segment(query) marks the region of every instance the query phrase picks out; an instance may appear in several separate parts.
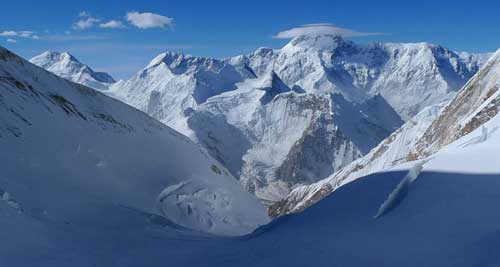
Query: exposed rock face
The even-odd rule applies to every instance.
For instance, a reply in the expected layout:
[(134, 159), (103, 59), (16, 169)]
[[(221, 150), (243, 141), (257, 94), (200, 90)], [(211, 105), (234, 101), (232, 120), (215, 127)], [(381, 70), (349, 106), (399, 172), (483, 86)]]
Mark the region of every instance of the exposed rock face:
[(320, 179), (325, 178), (341, 168), (347, 163), (352, 161), (361, 156), (361, 153), (353, 143), (348, 141), (329, 116), (325, 115), (320, 115), (318, 119), (311, 124), (304, 132), (303, 136), (295, 142), (287, 156), (281, 165), (276, 169), (275, 173), (276, 179), (286, 181), (290, 184), (290, 189), (295, 185), (308, 184), (316, 182)]

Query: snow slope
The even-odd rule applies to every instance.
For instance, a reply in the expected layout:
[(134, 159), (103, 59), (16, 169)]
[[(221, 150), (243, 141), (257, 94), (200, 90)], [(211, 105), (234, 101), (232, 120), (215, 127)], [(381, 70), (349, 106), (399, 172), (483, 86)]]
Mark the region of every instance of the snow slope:
[(90, 67), (80, 62), (70, 54), (66, 52), (62, 53), (58, 52), (47, 51), (30, 59), (30, 62), (43, 68), (57, 75), (69, 80), (95, 89), (104, 90), (108, 88), (112, 84), (116, 81), (107, 73), (93, 71)]
[(177, 224), (200, 231), (223, 235), (237, 235), (249, 232), (268, 221), (265, 209), (253, 196), (243, 190), (235, 178), (221, 165), (214, 160), (200, 147), (185, 137), (139, 111), (89, 88), (62, 79), (26, 61), (0, 47), (0, 161), (2, 172), (0, 176), (0, 189), (17, 202), (25, 216), (52, 221), (57, 224), (71, 224), (91, 227), (106, 219), (114, 227), (127, 217), (108, 218), (107, 213), (113, 215), (114, 209), (129, 208), (143, 213), (160, 215)]

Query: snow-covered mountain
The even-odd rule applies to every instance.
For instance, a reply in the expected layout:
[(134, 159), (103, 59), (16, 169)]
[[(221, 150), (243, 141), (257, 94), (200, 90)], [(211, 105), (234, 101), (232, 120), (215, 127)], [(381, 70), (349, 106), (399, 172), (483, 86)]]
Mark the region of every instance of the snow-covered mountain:
[(236, 176), (248, 190), (267, 202), (276, 202), (298, 185), (307, 184), (320, 180), (368, 151), (401, 125), (402, 121), (381, 96), (370, 97), (359, 103), (346, 101), (342, 95), (318, 92), (307, 94), (297, 87), (289, 88), (273, 70), (257, 77), (242, 57), (223, 60), (197, 57), (175, 53), (164, 53), (152, 60), (150, 64), (129, 80), (115, 83), (107, 93), (146, 112), (201, 144)]
[[(468, 134), (473, 131), (478, 131), (479, 127), (497, 115), (500, 110), (500, 50), (490, 57), (490, 59), (481, 69), (459, 92), (449, 103), (427, 107), (365, 156), (347, 166), (328, 178), (309, 186), (303, 186), (295, 189), (284, 199), (270, 208), (270, 214), (274, 217), (289, 213), (300, 211), (317, 202), (341, 186), (358, 178), (369, 174), (386, 170), (399, 164), (419, 159), (424, 159), (441, 150), (445, 146)], [(483, 134), (487, 136), (496, 130), (496, 126), (485, 130)], [(457, 163), (455, 171), (461, 171), (461, 166)], [(454, 171), (453, 167), (448, 167), (446, 171)], [(468, 157), (460, 153), (464, 157)]]
[(69, 80), (95, 89), (104, 90), (108, 88), (112, 84), (116, 82), (109, 74), (102, 72), (95, 72), (88, 66), (80, 62), (72, 55), (66, 52), (63, 53), (47, 51), (30, 59), (30, 62), (43, 68), (59, 76)]
[(103, 224), (112, 227), (120, 227), (131, 213), (161, 216), (176, 224), (200, 231), (223, 235), (237, 235), (247, 233), (268, 221), (266, 209), (255, 197), (243, 190), (238, 182), (225, 168), (212, 158), (200, 147), (182, 135), (139, 111), (92, 89), (63, 79), (36, 66), (0, 47), (0, 167), (0, 189), (5, 199), (10, 200), (20, 213), (44, 223), (79, 226), (83, 229)]
[(251, 54), (220, 60), (168, 52), (159, 55), (147, 66), (130, 79), (113, 84), (106, 93), (143, 111), (201, 144), (252, 192), (267, 202), (278, 201), (297, 187), (319, 181), (367, 153), (402, 123), (387, 102), (405, 119), (423, 110), (426, 106), (438, 104), (453, 97), (456, 91), (477, 71), (488, 55), (462, 53), (458, 54), (439, 46), (425, 43), (409, 44), (376, 44), (359, 45), (336, 36), (299, 36), (280, 49), (261, 48)]
[(261, 78), (249, 79), (237, 84), (237, 89), (210, 98), (204, 103), (188, 112), (188, 125), (194, 133), (192, 138), (202, 144), (237, 177), (248, 190), (267, 202), (277, 202), (292, 189), (300, 185), (312, 183), (324, 178), (364, 154), (399, 126), (401, 122), (398, 116), (381, 96), (377, 96), (361, 104), (346, 101), (341, 95), (297, 93), (287, 87), (273, 71)]
[(145, 112), (169, 126), (185, 134), (189, 133), (186, 123), (185, 111), (190, 108), (195, 108), (210, 97), (236, 88), (235, 84), (244, 80), (246, 73), (240, 71), (233, 66), (221, 60), (198, 57), (176, 53), (167, 52), (156, 57), (144, 69), (140, 71), (130, 79), (125, 81), (119, 81), (110, 88), (111, 95)]
[(244, 62), (250, 66), (258, 76), (273, 69), (289, 87), (298, 86), (308, 92), (322, 91), (341, 93), (347, 99), (351, 101), (362, 101), (376, 94), (381, 94), (400, 115), (403, 119), (407, 120), (429, 105), (437, 104), (449, 99), (471, 78), (488, 56), (488, 54), (469, 54), (465, 53), (457, 54), (443, 47), (427, 43), (377, 43), (362, 45), (345, 40), (338, 36), (324, 35), (317, 36), (298, 36), (281, 49), (262, 48), (244, 57)]
[[(177, 266), (330, 266), (334, 263), (340, 266), (495, 266), (500, 264), (498, 252), (500, 213), (497, 208), (500, 187), (498, 153), (500, 142), (498, 102), (500, 75), (500, 50), (449, 104), (426, 108), (374, 150), (393, 155), (385, 161), (369, 153), (379, 166), (393, 160), (399, 162), (400, 151), (394, 148), (398, 144), (402, 147), (425, 140), (430, 141), (429, 153), (444, 145), (429, 157), (406, 163), (389, 172), (375, 173), (350, 182), (303, 212), (282, 217), (248, 235), (238, 238), (215, 237), (183, 228), (172, 221), (200, 230), (215, 229), (250, 229), (241, 224), (256, 222), (263, 212), (251, 196), (242, 191), (224, 167), (212, 159), (191, 141), (140, 112), (93, 90), (57, 77), (0, 48), (0, 227), (0, 266), (162, 266), (166, 263)], [(279, 82), (277, 74), (239, 82), (235, 90), (216, 97), (245, 99), (259, 107), (271, 105), (283, 96), (336, 98), (340, 95), (298, 93)], [(187, 122), (199, 112), (224, 115), (223, 122), (244, 114), (231, 112), (236, 107), (230, 106), (223, 112), (209, 112), (211, 107), (224, 109), (209, 99), (198, 108), (187, 111)], [(430, 122), (434, 116), (445, 125), (444, 132), (458, 133), (453, 140), (427, 134), (437, 123)], [(331, 102), (356, 105), (342, 97)], [(450, 115), (450, 110), (458, 110), (458, 118)], [(280, 92), (267, 102), (272, 92)]]

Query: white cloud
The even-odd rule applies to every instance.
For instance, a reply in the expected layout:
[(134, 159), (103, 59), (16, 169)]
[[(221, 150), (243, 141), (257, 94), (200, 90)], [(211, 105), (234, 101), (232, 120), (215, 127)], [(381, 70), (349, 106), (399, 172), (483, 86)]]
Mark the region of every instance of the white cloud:
[(39, 39), (39, 37), (35, 32), (31, 31), (19, 31), (7, 30), (9, 31), (4, 31), (0, 32), (0, 36), (18, 37), (25, 38), (35, 39)]
[(117, 20), (110, 20), (110, 21), (103, 23), (98, 26), (101, 28), (110, 28), (114, 29), (119, 28), (124, 28), (124, 26), (122, 22)]
[(17, 43), (17, 40), (9, 38), (9, 39), (6, 40), (6, 42), (11, 43)]
[(141, 29), (156, 28), (169, 28), (173, 27), (173, 18), (168, 17), (148, 12), (142, 12), (144, 13), (136, 12), (129, 12), (126, 16), (127, 21), (134, 26)]
[(338, 27), (328, 23), (317, 23), (315, 24), (307, 24), (302, 26), (279, 32), (279, 33), (272, 37), (274, 38), (281, 39), (290, 39), (302, 35), (326, 35), (324, 34), (333, 35), (338, 35), (344, 37), (357, 37), (364, 36), (383, 35), (383, 33), (373, 32), (360, 32), (350, 29)]
[(94, 26), (98, 23), (100, 22), (100, 20), (96, 18), (92, 17), (90, 13), (86, 11), (80, 11), (79, 14), (80, 20), (79, 20), (72, 25), (72, 28), (76, 30), (82, 30), (90, 28)]
[(79, 20), (72, 25), (72, 28), (76, 30), (82, 30), (90, 28), (100, 21), (101, 20), (92, 17), (88, 17)]
[(63, 34), (58, 34), (42, 36), (44, 40), (55, 41), (77, 41), (96, 40), (104, 40), (110, 38), (106, 36), (94, 35), (75, 35), (70, 32), (67, 31)]

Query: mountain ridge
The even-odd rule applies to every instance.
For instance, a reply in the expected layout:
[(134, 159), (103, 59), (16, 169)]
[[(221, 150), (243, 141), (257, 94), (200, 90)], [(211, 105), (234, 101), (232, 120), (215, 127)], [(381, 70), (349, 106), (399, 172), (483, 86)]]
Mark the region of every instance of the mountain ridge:
[[(239, 178), (244, 186), (265, 201), (278, 201), (293, 189), (325, 178), (327, 170), (335, 171), (368, 152), (403, 123), (400, 118), (417, 112), (429, 105), (435, 105), (453, 97), (455, 91), (482, 63), (482, 59), (474, 54), (458, 54), (440, 46), (427, 43), (393, 44), (372, 43), (360, 45), (337, 36), (322, 35), (317, 37), (301, 36), (293, 39), (281, 49), (260, 48), (252, 53), (220, 60), (171, 52), (161, 53), (130, 79), (114, 83), (105, 93), (145, 112), (204, 146), (214, 157), (227, 166), (233, 175)], [(285, 114), (278, 108), (294, 108), (292, 114), (325, 112), (330, 114), (319, 116), (304, 115), (307, 119), (298, 124), (282, 125), (283, 129), (289, 129), (288, 140), (279, 150), (259, 150), (261, 146), (273, 147), (283, 141), (267, 142), (281, 136), (277, 129), (267, 132), (262, 128), (273, 120), (277, 123), (285, 122), (294, 116)], [(278, 155), (274, 158), (262, 154), (261, 159), (270, 159), (266, 163), (254, 155), (258, 151)], [(310, 159), (315, 157), (322, 158), (317, 165)], [(202, 120), (210, 121), (221, 129), (214, 128)], [(301, 153), (309, 145), (314, 146), (306, 153)], [(392, 114), (395, 105), (398, 115)], [(264, 96), (256, 92), (266, 90)], [(325, 152), (329, 156), (321, 156), (317, 154)], [(236, 102), (247, 108), (236, 107)], [(313, 101), (318, 107), (309, 106)], [(291, 165), (302, 166), (295, 169)]]
[(116, 82), (109, 74), (102, 72), (94, 72), (89, 66), (82, 63), (68, 52), (61, 52), (47, 51), (30, 59), (30, 62), (71, 81), (85, 85), (96, 89), (105, 90), (110, 85)]

